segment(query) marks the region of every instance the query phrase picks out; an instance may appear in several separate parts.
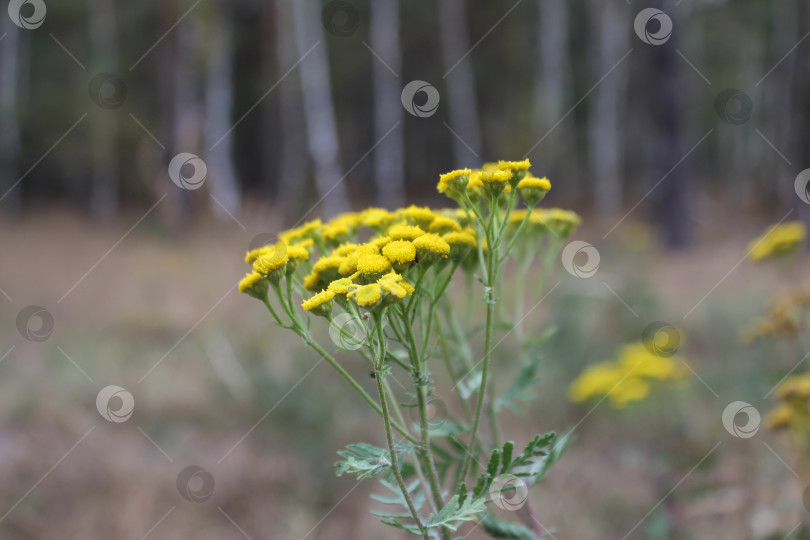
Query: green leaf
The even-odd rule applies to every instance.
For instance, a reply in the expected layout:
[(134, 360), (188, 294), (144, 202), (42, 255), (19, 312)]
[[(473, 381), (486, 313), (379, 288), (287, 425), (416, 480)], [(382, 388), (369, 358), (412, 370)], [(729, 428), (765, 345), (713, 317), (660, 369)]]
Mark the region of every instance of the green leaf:
[(529, 339), (524, 343), (524, 347), (531, 348), (543, 343), (551, 337), (557, 332), (557, 326), (552, 326), (543, 331), (539, 336)]
[[(358, 480), (377, 475), (390, 469), (391, 463), (391, 456), (389, 451), (366, 443), (357, 443), (348, 445), (346, 450), (339, 451), (338, 454), (345, 459), (335, 463), (337, 477), (347, 473), (358, 475)], [(412, 446), (401, 446), (396, 455), (400, 458), (412, 449)]]
[(544, 479), (552, 465), (556, 463), (567, 448), (571, 441), (571, 432), (559, 437), (555, 437), (547, 453), (539, 459), (534, 462), (529, 468), (528, 472), (533, 484), (539, 482)]
[(504, 520), (492, 515), (485, 514), (479, 517), (482, 529), (492, 538), (518, 540), (539, 540), (540, 538), (534, 532), (522, 525)]
[(457, 383), (459, 395), (465, 400), (469, 399), (473, 395), (477, 395), (478, 391), (479, 391), (482, 377), (482, 370), (475, 370)]
[(492, 453), (489, 461), (487, 467), (487, 473), (491, 478), (497, 475), (499, 467), (501, 463), (501, 455), (500, 450), (496, 448)]
[(502, 474), (509, 470), (512, 462), (512, 456), (514, 447), (514, 443), (511, 441), (506, 441), (503, 446), (502, 453), (502, 465), (501, 472)]
[(445, 527), (453, 531), (457, 530), (460, 525), (464, 522), (477, 520), (479, 514), (486, 511), (485, 500), (480, 498), (466, 498), (462, 504), (458, 495), (454, 495), (446, 504), (435, 516), (431, 516), (424, 524), (429, 529)]
[(503, 393), (502, 397), (498, 398), (495, 402), (494, 406), (497, 412), (503, 406), (507, 407), (516, 414), (523, 414), (523, 410), (518, 406), (517, 401), (528, 401), (536, 398), (536, 394), (530, 389), (541, 381), (541, 364), (543, 357), (540, 353), (529, 358), (521, 367), (513, 380)]

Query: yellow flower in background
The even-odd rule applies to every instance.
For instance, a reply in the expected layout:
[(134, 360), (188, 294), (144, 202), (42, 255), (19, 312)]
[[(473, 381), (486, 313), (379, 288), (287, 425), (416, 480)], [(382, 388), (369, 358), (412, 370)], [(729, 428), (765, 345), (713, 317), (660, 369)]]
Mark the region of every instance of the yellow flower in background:
[(810, 432), (810, 374), (806, 373), (788, 377), (778, 385), (774, 395), (780, 401), (776, 408), (770, 412), (766, 418), (766, 426), (774, 429), (793, 428), (803, 433), (802, 437), (806, 437)]
[(689, 374), (678, 356), (663, 357), (650, 352), (643, 342), (635, 342), (618, 347), (617, 356), (614, 360), (594, 364), (586, 368), (573, 382), (569, 388), (569, 398), (574, 402), (581, 403), (592, 399), (607, 398), (613, 408), (623, 408), (629, 403), (645, 399), (651, 393), (653, 381), (679, 380)]
[(419, 207), (412, 205), (408, 207), (397, 211), (397, 215), (411, 223), (423, 227), (427, 227), (434, 220), (435, 216), (434, 211), (427, 207)]
[(805, 400), (810, 399), (810, 374), (792, 375), (784, 380), (777, 388), (775, 394), (778, 399), (783, 400), (800, 399)]
[(763, 235), (752, 240), (749, 245), (749, 257), (753, 262), (758, 262), (781, 255), (785, 255), (797, 251), (806, 240), (807, 234), (806, 226), (803, 222), (797, 221), (781, 224), (773, 225), (768, 228)]
[(458, 232), (462, 230), (461, 226), (456, 220), (446, 216), (437, 216), (429, 227), (429, 232), (442, 234), (450, 232)]

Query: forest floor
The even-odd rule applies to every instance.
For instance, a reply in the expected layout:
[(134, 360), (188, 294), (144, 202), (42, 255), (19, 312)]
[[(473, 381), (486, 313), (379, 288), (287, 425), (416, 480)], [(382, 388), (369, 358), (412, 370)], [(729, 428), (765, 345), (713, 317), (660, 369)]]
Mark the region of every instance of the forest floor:
[[(147, 221), (125, 235), (138, 216), (103, 227), (57, 212), (45, 212), (1, 227), (0, 366), (0, 536), (8, 539), (61, 538), (240, 538), (291, 539), (382, 539), (396, 536), (367, 512), (374, 482), (334, 477), (335, 451), (359, 439), (382, 445), (376, 419), (333, 373), (290, 336), (275, 329), (259, 303), (237, 293), (235, 284), (244, 273), (243, 253), (260, 228), (191, 223), (179, 237)], [(731, 223), (697, 229), (693, 246), (679, 254), (660, 250), (648, 228), (627, 222), (604, 240), (601, 227), (586, 227), (575, 236), (599, 247), (602, 262), (595, 277), (579, 281), (558, 268), (552, 278), (561, 284), (538, 309), (542, 325), (556, 324), (558, 332), (549, 342), (539, 399), (526, 407), (525, 417), (508, 414), (504, 431), (520, 445), (539, 432), (575, 428), (576, 440), (543, 484), (531, 490), (539, 516), (557, 539), (658, 538), (756, 538), (793, 528), (806, 513), (800, 504), (803, 487), (794, 477), (795, 460), (782, 440), (763, 427), (752, 439), (734, 438), (722, 428), (721, 412), (732, 400), (748, 401), (764, 414), (774, 406), (767, 392), (802, 356), (791, 344), (745, 347), (738, 338), (743, 327), (765, 311), (769, 297), (799, 281), (789, 269), (758, 267), (745, 260), (748, 239), (758, 231), (740, 231)], [(681, 327), (687, 337), (682, 350), (695, 376), (626, 410), (570, 404), (565, 389), (585, 365), (609, 358), (617, 345), (639, 339), (644, 326), (659, 319)], [(105, 422), (96, 410), (96, 394), (107, 385), (119, 385), (134, 395), (135, 413), (124, 423)], [(216, 482), (210, 499), (198, 505), (178, 495), (176, 475), (190, 464), (206, 468)], [(42, 343), (24, 340), (16, 329), (17, 313), (27, 305), (40, 305), (54, 316), (54, 333)], [(347, 368), (371, 384), (363, 366), (346, 355)], [(484, 538), (477, 530), (466, 538)]]

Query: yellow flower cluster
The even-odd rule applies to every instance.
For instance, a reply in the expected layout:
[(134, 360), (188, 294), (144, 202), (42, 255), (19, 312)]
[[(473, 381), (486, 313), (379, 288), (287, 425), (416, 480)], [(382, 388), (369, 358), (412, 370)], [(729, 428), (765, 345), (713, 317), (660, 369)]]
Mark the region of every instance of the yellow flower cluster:
[(763, 235), (752, 240), (749, 245), (749, 257), (752, 261), (757, 262), (782, 255), (785, 255), (797, 251), (805, 241), (807, 236), (807, 229), (805, 223), (798, 221), (794, 221), (781, 224), (773, 225), (768, 228)]
[(794, 427), (802, 431), (810, 431), (810, 374), (803, 374), (787, 377), (777, 388), (775, 394), (780, 403), (766, 418), (766, 426), (775, 429)]
[(773, 301), (766, 316), (747, 327), (743, 332), (742, 339), (744, 343), (749, 344), (758, 339), (767, 338), (790, 338), (795, 336), (799, 331), (804, 312), (810, 305), (810, 286), (805, 286)]
[(515, 210), (509, 215), (509, 226), (515, 230), (525, 218), (527, 213), (529, 213), (526, 232), (533, 233), (552, 232), (556, 237), (564, 238), (572, 234), (581, 223), (581, 217), (573, 211), (557, 208), (549, 209), (534, 209), (530, 211), (525, 209)]
[(467, 197), (474, 202), (485, 196), (497, 198), (502, 194), (510, 194), (513, 188), (517, 188), (523, 197), (532, 207), (538, 203), (551, 188), (551, 182), (546, 178), (533, 178), (528, 171), (531, 165), (530, 160), (526, 159), (521, 161), (501, 161), (484, 164), (480, 170), (462, 169), (449, 172), (441, 175), (437, 187), (438, 191), (459, 202)]
[(595, 364), (585, 369), (569, 387), (569, 398), (575, 402), (583, 402), (596, 398), (607, 397), (614, 408), (621, 409), (631, 402), (645, 399), (652, 389), (651, 382), (655, 380), (659, 381), (680, 379), (688, 373), (678, 356), (664, 357), (658, 356), (650, 352), (643, 342), (635, 342), (619, 347), (616, 359)]

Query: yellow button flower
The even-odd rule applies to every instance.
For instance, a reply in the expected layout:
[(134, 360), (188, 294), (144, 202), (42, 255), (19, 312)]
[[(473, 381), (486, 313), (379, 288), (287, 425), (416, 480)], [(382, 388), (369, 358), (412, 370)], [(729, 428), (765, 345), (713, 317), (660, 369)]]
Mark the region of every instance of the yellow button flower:
[(328, 290), (321, 291), (302, 303), (302, 308), (307, 311), (311, 312), (316, 315), (327, 317), (331, 312), (334, 303), (333, 300), (335, 293)]
[(413, 243), (405, 240), (396, 240), (385, 245), (382, 249), (382, 253), (392, 264), (401, 265), (416, 261), (416, 249)]
[(249, 273), (240, 281), (238, 286), (240, 293), (243, 293), (258, 299), (263, 299), (267, 297), (269, 286), (268, 280), (256, 271)]

